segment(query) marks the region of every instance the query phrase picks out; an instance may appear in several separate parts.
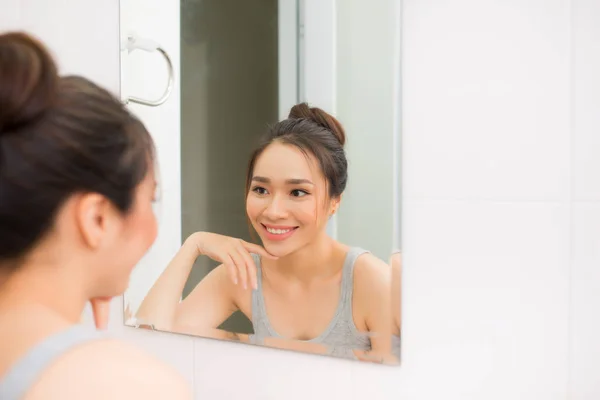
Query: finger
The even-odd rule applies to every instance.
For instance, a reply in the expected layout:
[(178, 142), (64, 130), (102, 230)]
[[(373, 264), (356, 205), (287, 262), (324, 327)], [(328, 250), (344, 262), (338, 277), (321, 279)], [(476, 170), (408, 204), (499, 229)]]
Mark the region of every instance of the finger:
[(257, 289), (257, 269), (254, 261), (252, 257), (244, 247), (240, 243), (238, 251), (243, 258), (245, 262), (245, 264), (249, 278), (251, 284), (253, 289)]
[(97, 329), (101, 330), (105, 330), (108, 325), (109, 316), (110, 312), (110, 304), (111, 298), (107, 297), (108, 298), (94, 298), (90, 300), (94, 317), (94, 321)]
[(227, 256), (224, 260), (224, 265), (226, 266), (230, 276), (234, 284), (237, 285), (239, 280), (238, 278), (238, 274), (237, 269), (233, 260), (231, 257)]
[(241, 242), (244, 248), (248, 251), (253, 253), (258, 254), (267, 258), (275, 260), (280, 258), (269, 253), (261, 246), (241, 240)]
[(356, 354), (360, 361), (370, 362), (375, 363), (382, 364), (385, 362), (385, 358), (383, 355), (375, 353), (375, 352), (367, 350), (361, 350), (353, 352)]
[(248, 286), (248, 275), (244, 260), (243, 258), (234, 247), (230, 253), (229, 252), (229, 256), (235, 264), (239, 277), (245, 290)]

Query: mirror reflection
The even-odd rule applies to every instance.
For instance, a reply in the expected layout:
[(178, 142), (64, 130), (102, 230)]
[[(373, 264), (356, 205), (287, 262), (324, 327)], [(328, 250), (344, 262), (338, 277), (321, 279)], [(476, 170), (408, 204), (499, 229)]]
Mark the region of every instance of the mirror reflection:
[[(384, 364), (398, 364), (400, 359), (400, 299), (401, 295), (398, 178), (399, 138), (395, 87), (393, 22), (376, 21), (391, 9), (370, 9), (363, 0), (337, 4), (336, 74), (336, 106), (312, 102), (309, 94), (302, 102), (304, 58), (312, 47), (303, 45), (302, 29), (293, 24), (311, 17), (310, 10), (303, 10), (293, 1), (259, 0), (235, 3), (238, 13), (230, 13), (228, 1), (211, 0), (199, 2), (182, 2), (181, 73), (181, 146), (182, 246), (151, 284), (142, 283), (143, 269), (133, 276), (129, 290), (147, 286), (138, 301), (125, 304), (128, 324), (139, 327)], [(290, 46), (304, 48), (290, 60), (283, 49)], [(378, 45), (364, 47), (364, 35)], [(297, 35), (289, 35), (289, 25)], [(355, 28), (360, 19), (364, 27)]]

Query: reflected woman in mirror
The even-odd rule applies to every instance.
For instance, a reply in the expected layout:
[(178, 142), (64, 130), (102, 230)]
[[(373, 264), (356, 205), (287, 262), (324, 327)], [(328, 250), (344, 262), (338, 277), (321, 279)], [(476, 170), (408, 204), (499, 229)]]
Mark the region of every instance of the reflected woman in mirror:
[[(262, 247), (238, 239), (200, 231), (191, 235), (148, 293), (136, 314), (137, 318), (153, 324), (156, 329), (214, 337), (228, 337), (216, 330), (232, 313), (240, 309), (252, 322), (254, 334), (242, 339), (253, 343), (286, 347), (284, 341), (293, 342), (295, 347), (340, 357), (386, 362), (390, 357), (391, 274), (389, 266), (366, 250), (348, 246), (333, 239), (326, 232), (327, 221), (338, 210), (347, 182), (347, 163), (344, 147), (346, 139), (343, 127), (336, 119), (322, 110), (303, 103), (292, 107), (288, 118), (273, 125), (251, 156), (246, 177), (246, 213), (251, 226), (261, 239)], [(204, 278), (184, 300), (179, 301), (196, 257), (207, 256), (221, 263)]]

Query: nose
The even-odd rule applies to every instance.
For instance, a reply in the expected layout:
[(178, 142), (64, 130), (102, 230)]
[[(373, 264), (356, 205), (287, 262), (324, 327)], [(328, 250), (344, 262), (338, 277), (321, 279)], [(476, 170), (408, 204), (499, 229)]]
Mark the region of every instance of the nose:
[(269, 202), (264, 212), (264, 216), (272, 220), (283, 219), (287, 217), (287, 209), (285, 204), (285, 200), (280, 198), (279, 196), (273, 196)]

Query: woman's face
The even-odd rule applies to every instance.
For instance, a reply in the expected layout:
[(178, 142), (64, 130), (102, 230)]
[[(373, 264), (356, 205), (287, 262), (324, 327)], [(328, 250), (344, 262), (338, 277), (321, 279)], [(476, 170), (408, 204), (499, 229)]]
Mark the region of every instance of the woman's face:
[(246, 203), (247, 214), (254, 228), (259, 235), (265, 248), (269, 253), (281, 257), (289, 254), (307, 245), (324, 232), (331, 212), (337, 201), (328, 199), (326, 181), (313, 156), (308, 157), (295, 146), (275, 142), (268, 146), (256, 160)]

